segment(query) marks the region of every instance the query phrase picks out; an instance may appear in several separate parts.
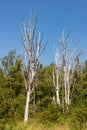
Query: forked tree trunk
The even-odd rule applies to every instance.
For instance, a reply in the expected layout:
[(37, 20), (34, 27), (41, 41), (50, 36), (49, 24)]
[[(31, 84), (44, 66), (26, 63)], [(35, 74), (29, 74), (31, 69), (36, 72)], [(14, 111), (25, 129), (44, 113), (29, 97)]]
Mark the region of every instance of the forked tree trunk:
[(37, 68), (38, 68), (38, 64), (40, 56), (41, 56), (44, 51), (44, 50), (46, 47), (47, 46), (41, 47), (41, 41), (42, 43), (40, 33), (38, 35), (36, 39), (36, 42), (34, 38), (35, 34), (36, 22), (36, 17), (32, 15), (32, 16), (29, 22), (29, 23), (28, 27), (25, 27), (24, 25), (24, 29), (22, 33), (22, 42), (24, 47), (26, 51), (27, 57), (28, 58), (27, 61), (27, 71), (26, 73), (28, 74), (23, 74), (25, 86), (27, 91), (26, 102), (24, 117), (24, 123), (27, 123), (28, 121), (29, 106), (30, 100), (30, 96), (34, 90), (34, 86), (32, 86), (32, 84), (34, 80)]
[[(64, 90), (62, 94), (62, 104), (63, 110), (67, 110), (65, 111), (69, 112), (69, 107), (71, 103), (71, 97), (70, 99), (71, 95), (71, 91), (72, 91), (70, 87), (71, 87), (71, 82), (73, 75), (72, 71), (70, 71), (74, 69), (72, 68), (75, 67), (78, 65), (78, 59), (79, 57), (82, 53), (82, 51), (78, 51), (80, 52), (75, 56), (74, 55), (74, 48), (70, 48), (70, 49), (68, 52), (69, 47), (68, 49), (67, 47), (69, 40), (69, 33), (65, 38), (64, 33), (64, 32), (63, 30), (62, 36), (60, 40), (62, 52), (62, 65), (61, 69), (63, 66), (63, 80), (64, 86), (63, 88)], [(56, 49), (55, 57), (56, 63), (56, 76), (53, 81), (54, 82), (54, 86), (56, 86), (56, 95), (58, 104), (60, 104), (59, 97), (59, 87), (58, 78), (58, 74), (60, 69), (59, 64), (60, 63), (59, 58), (58, 50)], [(74, 84), (73, 87), (74, 89)]]

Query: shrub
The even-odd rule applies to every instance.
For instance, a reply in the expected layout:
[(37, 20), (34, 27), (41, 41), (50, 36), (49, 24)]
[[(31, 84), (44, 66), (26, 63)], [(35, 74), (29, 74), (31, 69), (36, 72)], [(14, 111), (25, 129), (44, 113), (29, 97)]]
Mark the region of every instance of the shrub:
[(42, 122), (48, 122), (46, 121), (57, 122), (62, 122), (63, 117), (62, 113), (58, 107), (55, 103), (51, 103), (53, 104), (49, 104), (48, 107), (47, 107), (43, 110), (41, 114), (41, 118)]

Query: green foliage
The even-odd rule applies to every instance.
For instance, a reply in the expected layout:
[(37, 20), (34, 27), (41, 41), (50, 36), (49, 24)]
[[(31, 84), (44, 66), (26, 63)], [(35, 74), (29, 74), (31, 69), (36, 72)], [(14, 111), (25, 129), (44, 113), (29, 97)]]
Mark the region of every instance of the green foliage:
[(37, 109), (40, 108), (39, 111), (43, 109), (47, 106), (48, 106), (48, 104), (52, 102), (53, 92), (54, 94), (54, 89), (52, 83), (52, 72), (51, 67), (48, 66), (48, 67), (41, 68), (37, 73), (37, 79), (38, 83), (37, 81), (37, 86), (35, 90), (35, 97), (36, 105)]
[(46, 122), (50, 121), (51, 122), (55, 122), (62, 123), (63, 116), (62, 113), (58, 107), (55, 103), (51, 103), (53, 104), (50, 104), (42, 111), (41, 116), (41, 120), (42, 122)]
[(86, 126), (87, 116), (87, 73), (79, 73), (79, 78), (77, 83), (76, 84), (73, 95), (72, 105), (71, 108), (72, 106), (71, 110), (71, 114), (72, 112), (71, 117), (72, 117), (71, 120), (71, 125), (74, 130), (76, 129), (77, 130), (82, 130), (85, 126), (86, 128), (85, 124)]
[[(19, 119), (23, 119), (23, 115), (25, 102), (25, 98), (24, 94), (25, 92), (23, 87), (24, 87), (23, 79), (21, 71), (22, 63), (22, 61), (19, 56), (18, 58), (16, 55), (16, 52), (14, 51), (10, 51), (12, 52), (9, 52), (8, 56), (5, 56), (5, 57), (1, 59), (0, 76), (0, 121), (2, 125), (0, 126), (3, 130), (4, 129), (4, 125), (5, 123), (10, 121), (13, 120), (14, 122), (15, 118), (19, 117)], [(7, 124), (7, 128), (5, 129), (9, 129)]]
[[(73, 73), (73, 77), (75, 81), (75, 85), (73, 91), (71, 103), (70, 108), (70, 112), (66, 114), (65, 115), (53, 100), (53, 96), (55, 96), (55, 91), (53, 85), (52, 76), (52, 72), (55, 65), (53, 63), (49, 66), (43, 67), (41, 64), (38, 68), (36, 76), (33, 85), (35, 86), (35, 90), (31, 96), (30, 107), (30, 120), (33, 118), (39, 120), (39, 122), (44, 123), (53, 123), (64, 124), (67, 122), (71, 127), (71, 129), (75, 130), (82, 130), (86, 128), (87, 116), (87, 89), (87, 70), (86, 72), (87, 66), (85, 61), (85, 65), (81, 69), (81, 71), (76, 71)], [(22, 74), (22, 61), (20, 57), (16, 55), (16, 51), (10, 51), (9, 54), (1, 59), (0, 74), (0, 130), (13, 130), (26, 129), (23, 125), (18, 127), (13, 128), (17, 122), (22, 120), (23, 121), (26, 98), (26, 91), (24, 87), (24, 80)], [(60, 97), (62, 100), (62, 92), (63, 87), (62, 87), (60, 89)], [(60, 84), (63, 86), (63, 84), (62, 79), (59, 79)], [(62, 75), (62, 71), (61, 74), (59, 75)]]
[(14, 99), (14, 105), (13, 103), (14, 107), (13, 105), (14, 109), (14, 118), (19, 120), (22, 119), (22, 121), (24, 116), (25, 102), (25, 96), (20, 94), (17, 98)]
[(15, 61), (15, 55), (16, 57), (15, 53), (16, 55), (16, 50), (11, 50), (13, 51), (10, 51), (8, 55), (3, 57), (1, 60), (1, 64), (3, 68), (5, 74), (8, 74), (9, 72), (10, 67), (14, 65)]

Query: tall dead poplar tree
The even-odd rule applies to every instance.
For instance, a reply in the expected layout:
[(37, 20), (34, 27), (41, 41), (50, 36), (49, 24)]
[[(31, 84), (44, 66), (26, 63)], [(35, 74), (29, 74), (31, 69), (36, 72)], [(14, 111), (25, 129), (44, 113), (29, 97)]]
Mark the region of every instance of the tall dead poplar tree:
[(33, 83), (35, 76), (38, 65), (39, 59), (43, 52), (46, 46), (44, 48), (40, 47), (42, 46), (41, 42), (42, 43), (40, 32), (38, 35), (36, 39), (35, 40), (35, 35), (36, 21), (36, 17), (32, 15), (30, 18), (29, 24), (26, 28), (24, 25), (24, 29), (22, 33), (22, 42), (26, 52), (28, 58), (27, 63), (27, 79), (24, 73), (23, 75), (24, 77), (24, 81), (27, 93), (26, 99), (26, 103), (24, 117), (24, 123), (27, 123), (28, 119), (29, 108), (30, 98), (30, 97), (34, 90), (34, 87), (32, 83)]
[[(67, 113), (69, 111), (69, 107), (71, 103), (71, 97), (70, 99), (71, 95), (70, 96), (71, 92), (71, 82), (73, 77), (73, 68), (75, 68), (75, 66), (77, 59), (82, 53), (81, 49), (78, 53), (79, 54), (76, 53), (75, 55), (75, 48), (71, 47), (73, 48), (68, 48), (68, 43), (69, 45), (68, 41), (69, 43), (69, 36), (68, 34), (65, 38), (64, 33), (63, 31), (62, 36), (60, 40), (60, 42), (62, 50), (62, 55), (63, 69), (64, 84), (65, 92), (65, 101)], [(74, 85), (75, 84), (72, 85), (73, 87)]]
[(71, 60), (73, 55), (72, 56), (73, 52), (73, 50), (69, 55), (68, 49), (67, 51), (68, 37), (69, 36), (65, 37), (64, 36), (64, 32), (63, 32), (60, 42), (61, 43), (62, 53), (63, 67), (63, 71), (64, 81), (65, 95), (65, 102), (67, 111), (69, 111), (70, 99), (70, 83), (71, 75), (70, 74), (71, 64), (73, 64)]
[[(62, 108), (63, 112), (65, 112), (63, 111), (69, 112), (69, 107), (71, 103), (74, 88), (75, 84), (76, 79), (75, 81), (74, 76), (74, 74), (73, 76), (75, 69), (76, 71), (79, 66), (78, 65), (78, 61), (79, 57), (82, 53), (82, 51), (81, 50), (76, 52), (75, 53), (75, 49), (73, 45), (74, 45), (76, 44), (72, 44), (72, 47), (69, 40), (69, 33), (66, 37), (64, 34), (64, 30), (63, 32), (60, 40), (61, 48), (60, 55), (62, 60), (60, 62), (58, 49), (55, 50), (55, 60), (56, 62), (55, 67), (55, 71), (53, 71), (53, 84), (55, 89), (56, 97), (56, 102), (59, 106), (60, 107)], [(60, 93), (61, 91), (61, 95), (60, 97)]]
[(55, 52), (55, 59), (56, 63), (55, 70), (55, 75), (53, 70), (53, 82), (55, 90), (56, 96), (56, 102), (59, 106), (60, 108), (60, 103), (59, 90), (60, 89), (59, 82), (59, 65), (60, 61), (59, 60), (59, 56), (58, 49), (56, 49)]

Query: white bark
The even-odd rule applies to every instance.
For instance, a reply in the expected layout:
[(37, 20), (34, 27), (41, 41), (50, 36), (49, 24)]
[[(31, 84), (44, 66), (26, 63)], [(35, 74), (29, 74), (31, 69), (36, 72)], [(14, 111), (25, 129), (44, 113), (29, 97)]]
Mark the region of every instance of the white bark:
[(70, 66), (68, 66), (68, 71), (67, 78), (68, 76), (67, 81), (67, 85), (68, 89), (67, 91), (68, 95), (67, 93), (68, 96), (67, 97), (67, 103), (69, 107), (70, 103)]
[(59, 106), (60, 108), (60, 103), (59, 90), (59, 54), (57, 49), (56, 48), (55, 55), (56, 66), (55, 69), (56, 74), (55, 76), (53, 71), (53, 83), (55, 88), (56, 98), (56, 102)]
[[(55, 90), (56, 96), (56, 102), (59, 106), (60, 108), (60, 104), (59, 91), (58, 78), (58, 76), (55, 76), (54, 77), (54, 71), (53, 73), (53, 82)], [(56, 77), (56, 81), (55, 78), (55, 77)]]
[(37, 38), (35, 42), (34, 38), (36, 23), (35, 16), (33, 17), (32, 15), (32, 19), (31, 17), (28, 27), (25, 27), (24, 25), (24, 31), (22, 33), (22, 42), (24, 47), (26, 51), (27, 57), (28, 58), (27, 61), (27, 77), (23, 74), (25, 86), (27, 91), (26, 103), (25, 110), (24, 119), (24, 123), (27, 123), (28, 119), (29, 108), (30, 98), (30, 97), (34, 90), (34, 86), (32, 84), (34, 80), (36, 72), (38, 65), (39, 59), (46, 46), (43, 48), (41, 48), (41, 40), (40, 33), (39, 33)]
[(56, 77), (56, 83), (57, 81), (56, 86), (56, 99), (57, 103), (59, 106), (60, 108), (60, 103), (59, 90), (59, 83), (58, 79), (59, 81), (58, 74), (57, 72)]
[[(67, 46), (67, 39), (64, 38), (64, 31), (61, 39), (62, 56), (63, 60), (63, 64), (64, 76), (64, 80), (65, 94), (65, 102), (67, 111), (69, 111), (70, 99), (70, 79), (69, 81), (70, 77), (70, 66), (68, 62), (68, 57), (69, 59), (68, 55)], [(68, 37), (67, 36), (67, 38), (68, 38)], [(70, 58), (71, 58), (71, 57), (70, 56)]]
[(66, 73), (67, 70), (65, 69), (67, 69), (65, 65), (64, 68), (64, 81), (65, 93), (65, 102), (67, 105), (67, 84), (66, 79), (67, 73), (66, 75), (67, 71)]
[(27, 123), (28, 119), (28, 115), (29, 107), (30, 97), (30, 93), (31, 92), (27, 91), (26, 103), (25, 110), (24, 119), (24, 123)]
[[(63, 76), (62, 74), (63, 79), (62, 81), (64, 84), (64, 88), (62, 85), (62, 91), (63, 89), (65, 90), (61, 92), (63, 92), (62, 95), (62, 105), (61, 105), (63, 109), (64, 111), (64, 109), (68, 111), (67, 112), (69, 111), (69, 107), (71, 103), (71, 99), (70, 99), (72, 95), (71, 88), (70, 88), (73, 81), (72, 82), (73, 76), (73, 70), (75, 70), (76, 66), (78, 69), (77, 65), (78, 67), (78, 62), (77, 64), (80, 55), (82, 54), (82, 51), (79, 51), (78, 55), (76, 51), (77, 56), (76, 54), (75, 56), (74, 50), (76, 50), (72, 47), (73, 48), (69, 48), (67, 47), (69, 40), (69, 36), (68, 34), (65, 38), (64, 33), (64, 32), (63, 30), (62, 36), (60, 40), (62, 52), (62, 64), (61, 69), (63, 69)], [(60, 105), (59, 92), (59, 88), (60, 90), (58, 79), (59, 81), (59, 69), (60, 71), (59, 62), (60, 64), (59, 58), (59, 54), (57, 49), (56, 48), (55, 57), (56, 65), (55, 74), (55, 76), (53, 72), (53, 83), (55, 88), (56, 96), (57, 103)], [(72, 87), (73, 87), (74, 90), (75, 80)]]
[(57, 103), (59, 106), (60, 108), (60, 103), (59, 94), (59, 90), (56, 90), (56, 99)]

